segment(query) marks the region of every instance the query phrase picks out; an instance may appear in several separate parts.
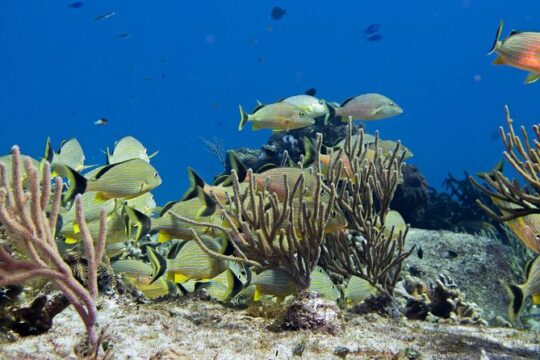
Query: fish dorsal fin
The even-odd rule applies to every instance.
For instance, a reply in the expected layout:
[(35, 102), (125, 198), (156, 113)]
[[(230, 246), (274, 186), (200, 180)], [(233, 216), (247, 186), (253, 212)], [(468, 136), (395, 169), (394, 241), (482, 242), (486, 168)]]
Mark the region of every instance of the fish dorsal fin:
[(188, 167), (188, 178), (190, 183), (190, 187), (188, 189), (184, 194), (180, 201), (184, 201), (189, 200), (198, 196), (197, 188), (200, 187), (200, 188), (204, 188), (205, 187), (205, 183), (203, 179), (190, 167)]
[(103, 167), (95, 174), (94, 179), (96, 180), (100, 178), (106, 173), (114, 167), (123, 163), (113, 163), (115, 164), (110, 164)]
[(316, 88), (311, 88), (307, 89), (304, 93), (305, 95), (314, 96), (315, 96), (317, 92)]
[(202, 206), (202, 207), (197, 214), (199, 216), (209, 216), (216, 212), (216, 203), (202, 188), (198, 187), (197, 189), (198, 193), (198, 197), (201, 201), (203, 205)]
[(495, 39), (492, 46), (487, 55), (491, 55), (494, 51), (495, 52), (500, 42), (500, 36), (502, 32), (503, 24), (504, 26), (504, 22), (505, 21), (501, 20), (497, 30)]
[(256, 113), (259, 110), (266, 106), (266, 105), (257, 100), (257, 104), (252, 111), (252, 114)]
[(262, 173), (268, 170), (272, 169), (277, 168), (277, 165), (273, 163), (267, 163), (263, 165), (256, 170), (256, 173)]
[(341, 103), (340, 107), (344, 107), (346, 104), (355, 98), (355, 96), (351, 97), (350, 97), (346, 99)]
[(160, 217), (162, 216), (170, 210), (178, 201), (169, 201), (164, 205), (158, 215), (158, 217)]

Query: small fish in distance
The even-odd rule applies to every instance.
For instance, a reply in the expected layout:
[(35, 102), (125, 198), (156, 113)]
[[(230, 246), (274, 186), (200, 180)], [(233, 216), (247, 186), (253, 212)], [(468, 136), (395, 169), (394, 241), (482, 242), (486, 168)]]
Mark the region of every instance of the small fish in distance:
[(374, 35), (367, 37), (366, 41), (375, 42), (379, 41), (383, 39), (383, 36), (379, 34), (374, 34)]
[(378, 24), (372, 24), (362, 31), (362, 32), (367, 35), (371, 35), (379, 31), (380, 29), (380, 25)]
[(116, 15), (115, 11), (114, 11), (101, 15), (95, 17), (95, 21), (97, 21), (104, 20), (113, 16)]
[(74, 2), (73, 2), (67, 5), (68, 7), (75, 8), (80, 8), (84, 6), (84, 3), (80, 1), (76, 1)]
[(101, 118), (99, 119), (94, 122), (94, 124), (99, 126), (103, 126), (108, 124), (108, 120), (105, 118)]
[(278, 7), (274, 7), (271, 12), (271, 17), (272, 19), (277, 21), (282, 19), (284, 15), (286, 15), (287, 14), (286, 9), (285, 9)]
[(117, 38), (124, 39), (130, 38), (131, 37), (130, 34), (126, 33), (121, 33), (117, 35)]
[(501, 21), (497, 30), (496, 37), (493, 45), (488, 54), (497, 53), (497, 57), (492, 64), (499, 65), (507, 65), (529, 72), (524, 82), (526, 84), (532, 83), (540, 79), (540, 32), (521, 32), (513, 30), (506, 39), (500, 41), (500, 37), (503, 26), (503, 21)]

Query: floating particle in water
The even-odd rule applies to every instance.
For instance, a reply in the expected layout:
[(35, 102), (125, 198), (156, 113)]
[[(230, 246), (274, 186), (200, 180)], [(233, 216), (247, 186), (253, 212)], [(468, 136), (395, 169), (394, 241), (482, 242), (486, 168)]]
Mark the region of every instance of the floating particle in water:
[(282, 7), (275, 7), (273, 8), (270, 15), (272, 19), (277, 21), (283, 18), (283, 16), (287, 14), (286, 9), (280, 8)]
[(97, 21), (104, 20), (113, 16), (116, 15), (115, 11), (113, 11), (108, 13), (96, 16), (94, 20)]
[(117, 35), (117, 38), (124, 39), (130, 38), (131, 36), (130, 34), (126, 33), (121, 33)]
[(67, 5), (68, 7), (75, 8), (80, 8), (84, 6), (84, 3), (80, 1), (76, 1), (74, 2), (73, 2)]
[(215, 41), (215, 35), (211, 34), (210, 34), (206, 35), (206, 36), (205, 40), (207, 44), (213, 44)]
[(274, 31), (273, 26), (269, 24), (269, 25), (266, 26), (266, 30), (270, 32), (273, 32)]
[(482, 76), (479, 74), (475, 74), (473, 77), (474, 81), (478, 82), (482, 80)]
[(257, 59), (257, 62), (262, 63), (263, 63), (267, 60), (263, 57), (261, 57)]
[(108, 120), (105, 118), (101, 118), (99, 119), (94, 122), (94, 124), (99, 126), (103, 126), (108, 124)]
[(371, 42), (375, 42), (379, 41), (383, 39), (383, 36), (379, 34), (374, 34), (374, 35), (367, 37), (367, 39), (366, 40)]
[(372, 24), (370, 25), (362, 31), (363, 33), (367, 35), (371, 35), (374, 34), (380, 30), (380, 24)]

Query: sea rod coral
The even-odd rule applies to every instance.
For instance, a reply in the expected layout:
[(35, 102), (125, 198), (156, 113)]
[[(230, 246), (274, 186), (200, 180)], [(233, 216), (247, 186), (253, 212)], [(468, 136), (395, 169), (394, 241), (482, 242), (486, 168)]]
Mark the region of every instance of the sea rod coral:
[[(50, 166), (48, 162), (44, 162), (41, 180), (37, 168), (28, 157), (24, 161), (24, 171), (19, 148), (15, 145), (12, 149), (12, 166), (11, 183), (5, 164), (0, 164), (0, 222), (7, 232), (7, 241), (0, 244), (0, 287), (20, 283), (36, 277), (43, 277), (52, 281), (55, 285), (73, 305), (80, 316), (86, 328), (90, 349), (94, 349), (98, 341), (96, 329), (97, 268), (105, 249), (106, 221), (106, 213), (101, 210), (99, 235), (95, 246), (84, 218), (82, 201), (80, 195), (75, 198), (76, 219), (81, 231), (87, 259), (87, 278), (88, 289), (82, 286), (75, 278), (70, 267), (63, 260), (56, 243), (55, 232), (62, 196), (63, 182), (61, 178), (56, 178), (54, 182), (54, 194), (51, 189)], [(25, 173), (28, 181), (28, 191), (23, 186), (23, 173)]]

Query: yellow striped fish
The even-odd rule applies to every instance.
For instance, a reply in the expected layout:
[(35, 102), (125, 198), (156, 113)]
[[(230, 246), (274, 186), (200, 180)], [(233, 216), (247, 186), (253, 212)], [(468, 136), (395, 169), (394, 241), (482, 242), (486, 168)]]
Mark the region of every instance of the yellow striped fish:
[(192, 227), (198, 234), (203, 234), (207, 233), (212, 234), (216, 232), (214, 230), (206, 227), (192, 225), (182, 221), (172, 214), (173, 213), (180, 215), (188, 219), (220, 225), (222, 222), (220, 211), (216, 208), (216, 204), (206, 194), (202, 193), (201, 197), (195, 198), (190, 200), (170, 203), (165, 206), (160, 214), (158, 218), (152, 218), (151, 229), (152, 234), (158, 232), (158, 242), (165, 242), (174, 239), (179, 239), (188, 240), (193, 238), (191, 231)]
[(338, 301), (341, 296), (341, 292), (336, 284), (334, 284), (332, 280), (328, 274), (324, 269), (317, 265), (311, 274), (311, 280), (309, 289), (314, 292), (318, 293), (325, 298), (331, 300)]
[(346, 288), (345, 286), (344, 295), (346, 306), (353, 306), (364, 301), (369, 297), (377, 294), (376, 288), (367, 281), (361, 278), (356, 276), (352, 276), (348, 282)]
[(296, 284), (285, 270), (277, 268), (273, 268), (262, 271), (261, 273), (252, 275), (252, 280), (251, 284), (255, 286), (254, 301), (259, 301), (263, 295), (270, 295), (276, 297), (279, 302), (283, 301), (287, 296), (292, 295), (298, 292), (298, 287)]
[(527, 265), (527, 279), (525, 283), (519, 285), (507, 284), (505, 286), (511, 298), (511, 301), (509, 305), (508, 313), (509, 317), (512, 322), (518, 317), (522, 309), (524, 303), (527, 297), (531, 296), (533, 304), (536, 305), (540, 304), (540, 256), (538, 256)]
[(501, 41), (500, 38), (503, 26), (503, 21), (501, 21), (497, 30), (495, 41), (491, 49), (487, 54), (497, 53), (498, 55), (492, 64), (499, 65), (508, 65), (529, 72), (523, 83), (527, 84), (537, 81), (540, 77), (540, 32), (526, 32), (512, 31), (506, 39)]
[(155, 299), (169, 294), (173, 295), (177, 292), (175, 285), (165, 279), (165, 277), (161, 277), (154, 281), (152, 281), (152, 267), (142, 261), (129, 259), (122, 260), (118, 260), (112, 263), (113, 272), (120, 274), (124, 274), (125, 278), (133, 285), (143, 292), (146, 297), (150, 299)]
[(106, 152), (108, 164), (112, 164), (119, 163), (129, 160), (136, 159), (141, 159), (146, 162), (149, 162), (151, 158), (155, 156), (159, 152), (156, 152), (150, 155), (147, 154), (147, 150), (140, 141), (135, 138), (131, 136), (126, 136), (115, 143), (114, 151), (110, 154), (108, 148)]
[[(165, 259), (160, 255), (150, 248), (148, 248), (150, 260), (154, 269), (154, 276), (160, 276), (160, 274), (166, 273), (168, 278), (177, 283), (182, 283), (192, 279), (199, 280), (209, 280), (222, 273), (227, 267), (226, 262), (209, 255), (202, 249), (196, 241), (191, 240), (180, 242), (174, 245), (169, 254), (170, 258)], [(216, 252), (223, 253), (226, 246), (217, 240), (207, 236), (201, 236), (201, 239), (208, 248)]]

